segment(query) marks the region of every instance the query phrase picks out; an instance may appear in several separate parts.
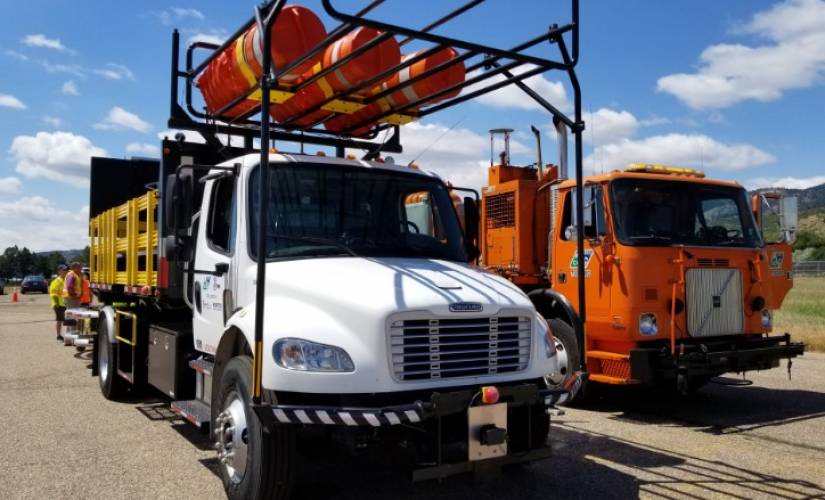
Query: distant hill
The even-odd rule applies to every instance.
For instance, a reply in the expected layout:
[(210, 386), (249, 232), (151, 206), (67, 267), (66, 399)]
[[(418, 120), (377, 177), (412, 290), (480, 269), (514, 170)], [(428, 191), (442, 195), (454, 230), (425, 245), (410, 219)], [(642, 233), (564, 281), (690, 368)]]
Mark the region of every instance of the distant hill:
[[(787, 195), (793, 195), (798, 198), (800, 215), (799, 219), (799, 229), (811, 231), (825, 237), (825, 183), (805, 189), (791, 189), (781, 188)], [(759, 191), (773, 190), (778, 188), (767, 188), (758, 190)]]
[(786, 194), (798, 196), (799, 201), (799, 209), (801, 213), (805, 213), (813, 211), (825, 210), (825, 183), (805, 189), (782, 189)]
[(56, 250), (37, 252), (32, 252), (38, 256), (46, 256), (50, 255), (54, 252), (60, 253), (63, 257), (66, 262), (69, 262), (73, 260), (78, 260), (78, 258), (82, 258), (83, 253), (83, 249), (75, 249), (71, 250)]

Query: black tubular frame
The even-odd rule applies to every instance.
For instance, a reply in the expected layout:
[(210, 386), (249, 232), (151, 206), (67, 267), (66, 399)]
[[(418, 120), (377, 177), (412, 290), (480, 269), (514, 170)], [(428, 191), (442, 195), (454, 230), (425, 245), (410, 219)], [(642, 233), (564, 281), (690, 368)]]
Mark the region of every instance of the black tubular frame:
[[(384, 123), (372, 127), (371, 133), (362, 139), (350, 137), (353, 132), (396, 114), (418, 119), (510, 85), (515, 85), (570, 130), (574, 138), (576, 184), (582, 187), (582, 135), (584, 128), (581, 106), (581, 89), (575, 69), (579, 59), (579, 0), (571, 0), (571, 22), (561, 25), (553, 24), (542, 34), (507, 50), (432, 33), (437, 28), (484, 2), (484, 0), (468, 0), (458, 8), (420, 29), (390, 24), (366, 16), (386, 0), (372, 0), (356, 14), (343, 13), (334, 7), (331, 0), (321, 0), (326, 14), (341, 24), (330, 31), (322, 41), (301, 57), (282, 68), (275, 68), (271, 56), (271, 30), (286, 0), (268, 0), (255, 8), (255, 15), (221, 45), (195, 41), (186, 48), (185, 68), (180, 69), (180, 34), (173, 32), (169, 128), (197, 131), (212, 145), (220, 145), (217, 134), (243, 137), (245, 150), (254, 151), (254, 139), (259, 137), (261, 170), (259, 220), (265, 222), (268, 194), (269, 146), (275, 139), (306, 144), (335, 147), (337, 156), (343, 156), (345, 148), (365, 150), (370, 158), (384, 152), (401, 153), (400, 126)], [(305, 88), (382, 41), (396, 35), (402, 46), (414, 40), (431, 45), (397, 65), (344, 91), (337, 91), (321, 103), (306, 109), (278, 123), (272, 123), (269, 112), (272, 90), (296, 91)], [(262, 75), (256, 85), (214, 113), (198, 110), (193, 103), (193, 88), (199, 75), (221, 53), (254, 24), (262, 34)], [(296, 122), (334, 101), (368, 105), (452, 66), (465, 63), (467, 78), (462, 82), (350, 126), (342, 132), (332, 132), (320, 127), (329, 116), (307, 126), (299, 126)], [(371, 28), (384, 33), (301, 83), (291, 86), (279, 84), (279, 78), (320, 54), (328, 47), (352, 31), (362, 27)], [(253, 405), (260, 405), (266, 266), (266, 223), (259, 225), (256, 297), (253, 391)], [(566, 73), (574, 95), (574, 112), (571, 118), (529, 87), (525, 80), (554, 69)], [(376, 87), (393, 75), (427, 56), (450, 46), (458, 52), (458, 56), (414, 77), (376, 92)], [(574, 325), (580, 345), (580, 369), (585, 368), (585, 258), (578, 258), (578, 324)], [(257, 91), (261, 92), (261, 104), (238, 118), (223, 115)], [(557, 47), (560, 60), (547, 59), (524, 52), (543, 43)], [(583, 217), (578, 217), (577, 248), (579, 256), (584, 254)], [(578, 188), (575, 202), (578, 213), (583, 213), (583, 190)], [(194, 65), (195, 50), (211, 51), (198, 65)], [(179, 102), (179, 79), (185, 82), (184, 103)], [(568, 49), (565, 35), (570, 37), (572, 48)], [(379, 140), (380, 131), (388, 134)], [(431, 101), (446, 98), (437, 104)]]

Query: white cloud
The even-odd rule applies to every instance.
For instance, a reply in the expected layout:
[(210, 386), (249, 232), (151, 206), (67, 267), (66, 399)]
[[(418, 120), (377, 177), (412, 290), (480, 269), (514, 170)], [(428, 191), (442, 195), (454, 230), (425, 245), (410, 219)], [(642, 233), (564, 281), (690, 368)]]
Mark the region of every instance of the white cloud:
[(205, 20), (205, 15), (200, 11), (194, 8), (171, 7), (156, 14), (163, 24), (167, 26), (171, 25), (174, 20), (183, 19), (192, 19), (200, 21)]
[(45, 48), (74, 54), (75, 51), (66, 47), (59, 39), (53, 38), (49, 38), (43, 34), (28, 34), (20, 41), (24, 44), (31, 47)]
[(820, 175), (805, 178), (795, 177), (760, 177), (751, 179), (745, 182), (746, 187), (751, 190), (755, 189), (772, 187), (775, 188), (804, 189), (818, 185), (825, 184), (825, 175)]
[(652, 115), (646, 119), (639, 120), (639, 124), (644, 127), (650, 127), (669, 124), (672, 122), (669, 118), (656, 115)]
[(724, 108), (745, 100), (766, 102), (780, 99), (785, 91), (813, 86), (821, 82), (825, 69), (825, 12), (825, 0), (786, 0), (767, 10), (759, 12), (737, 29), (736, 33), (752, 35), (769, 40), (767, 44), (756, 46), (740, 44), (718, 44), (707, 47), (700, 56), (701, 66), (697, 72), (672, 74), (660, 78), (657, 83), (658, 90), (672, 94), (688, 106), (695, 109), (707, 109)]
[(42, 177), (80, 187), (87, 186), (91, 156), (105, 156), (107, 151), (94, 145), (85, 137), (67, 132), (39, 132), (34, 136), (19, 135), (13, 139), (10, 151), (16, 163), (16, 171), (27, 177)]
[[(623, 110), (618, 111), (607, 108), (601, 108), (592, 113), (588, 112), (584, 114), (584, 118), (586, 126), (585, 135), (585, 141), (589, 141), (596, 145), (600, 145), (612, 143), (622, 139), (632, 137), (636, 132), (640, 125), (639, 120), (630, 112)], [(551, 135), (555, 136), (555, 132)]]
[[(11, 245), (25, 246), (34, 251), (60, 250), (81, 248), (88, 244), (88, 205), (73, 211), (41, 196), (31, 196), (8, 202), (0, 202), (0, 247), (4, 248)], [(37, 231), (30, 230), (34, 226), (38, 227)]]
[(187, 44), (191, 44), (195, 42), (202, 42), (220, 45), (228, 38), (229, 34), (226, 30), (220, 29), (214, 29), (204, 32), (195, 32), (187, 39)]
[[(414, 159), (421, 169), (434, 172), (457, 186), (477, 189), (486, 184), (489, 161), (488, 155), (490, 146), (489, 137), (463, 128), (455, 128), (451, 130), (447, 127), (437, 123), (425, 124), (414, 122), (404, 126), (402, 133), (405, 153), (401, 154), (389, 154), (397, 164), (407, 164)], [(523, 155), (532, 153), (532, 148), (527, 146), (516, 140), (511, 138), (511, 155)]]
[(22, 185), (21, 181), (15, 177), (4, 177), (0, 179), (0, 193), (12, 193), (18, 191)]
[[(513, 83), (500, 89), (476, 98), (478, 102), (497, 108), (512, 108), (526, 110), (545, 110)], [(562, 111), (567, 111), (571, 109), (564, 86), (561, 82), (548, 80), (541, 74), (522, 80), (544, 98)], [(464, 88), (462, 95), (500, 82), (506, 78), (502, 75), (498, 75), (481, 82)], [(519, 67), (511, 72), (515, 75), (520, 75), (532, 70), (536, 67), (528, 64)], [(467, 79), (477, 76), (480, 72), (474, 72), (467, 75)]]
[(9, 94), (0, 94), (0, 107), (7, 107), (15, 109), (26, 109), (26, 105), (24, 103), (14, 96)]
[(126, 152), (140, 155), (151, 156), (159, 156), (160, 150), (158, 146), (144, 143), (133, 142), (127, 144), (125, 148)]
[(43, 117), (43, 122), (49, 125), (54, 128), (60, 128), (66, 124), (61, 118), (57, 117), (49, 116), (48, 115)]
[(64, 82), (61, 88), (61, 92), (65, 95), (76, 96), (80, 96), (78, 88), (74, 81), (70, 80), (65, 82)]
[(5, 55), (14, 59), (16, 59), (22, 61), (28, 61), (29, 57), (24, 54), (21, 53), (10, 49), (6, 49), (4, 52)]
[(172, 7), (168, 10), (178, 17), (184, 18), (189, 17), (195, 19), (201, 20), (205, 19), (204, 14), (200, 11), (193, 8), (188, 8)]
[(123, 65), (114, 63), (107, 63), (105, 68), (98, 68), (91, 71), (108, 79), (117, 81), (126, 79), (130, 80), (134, 80), (134, 74), (129, 68)]
[(110, 111), (108, 115), (100, 122), (94, 125), (94, 128), (104, 130), (132, 130), (144, 133), (149, 132), (152, 128), (150, 124), (142, 119), (137, 115), (126, 110), (118, 106), (114, 106)]
[(597, 165), (603, 166), (605, 170), (622, 169), (629, 163), (642, 162), (702, 168), (712, 167), (730, 171), (771, 163), (777, 159), (771, 154), (750, 144), (725, 144), (705, 135), (697, 134), (672, 134), (659, 135), (637, 140), (623, 139), (617, 142), (596, 147), (593, 152), (584, 160), (585, 168), (594, 171)]
[(54, 63), (47, 61), (40, 61), (40, 63), (47, 73), (59, 73), (70, 74), (82, 78), (86, 78), (86, 73), (83, 67), (75, 64), (70, 64)]

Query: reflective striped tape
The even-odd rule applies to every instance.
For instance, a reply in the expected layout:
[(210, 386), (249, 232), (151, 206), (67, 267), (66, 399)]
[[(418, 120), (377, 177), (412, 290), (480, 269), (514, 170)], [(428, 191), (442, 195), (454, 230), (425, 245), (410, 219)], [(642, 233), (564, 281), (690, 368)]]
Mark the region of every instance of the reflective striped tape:
[(246, 60), (243, 48), (243, 37), (235, 41), (235, 58), (238, 66), (242, 74), (247, 81), (250, 87), (256, 85), (257, 81), (257, 77), (256, 76), (248, 64)]
[(366, 409), (360, 410), (349, 409), (345, 410), (338, 410), (331, 408), (326, 409), (277, 407), (272, 409), (275, 418), (280, 424), (328, 425), (372, 427), (391, 426), (422, 422), (423, 416), (416, 410), (371, 410)]

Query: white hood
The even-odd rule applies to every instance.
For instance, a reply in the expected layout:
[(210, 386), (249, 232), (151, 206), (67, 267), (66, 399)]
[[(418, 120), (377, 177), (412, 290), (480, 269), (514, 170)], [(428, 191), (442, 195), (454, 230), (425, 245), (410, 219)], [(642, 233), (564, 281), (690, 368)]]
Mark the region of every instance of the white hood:
[[(545, 358), (543, 340), (547, 326), (536, 314), (528, 297), (507, 280), (466, 264), (426, 259), (341, 257), (292, 260), (267, 264), (266, 312), (265, 325), (263, 386), (270, 389), (314, 393), (360, 393), (402, 391), (426, 388), (531, 379), (540, 377), (552, 370), (554, 360)], [(412, 382), (398, 381), (393, 378), (389, 350), (388, 330), (391, 315), (418, 311), (422, 317), (450, 318), (495, 316), (504, 313), (532, 318), (532, 351), (528, 370), (516, 373)], [(285, 337), (299, 338), (343, 348), (351, 357), (356, 369), (351, 373), (316, 373), (287, 370), (273, 363), (272, 348), (275, 341)], [(234, 320), (251, 326), (254, 316), (254, 306), (250, 304)], [(450, 304), (474, 303), (475, 312), (452, 312)], [(243, 277), (251, 284), (254, 280), (254, 267)]]

